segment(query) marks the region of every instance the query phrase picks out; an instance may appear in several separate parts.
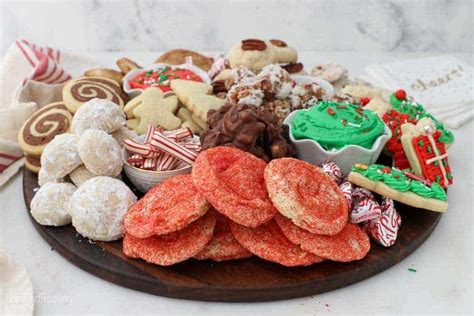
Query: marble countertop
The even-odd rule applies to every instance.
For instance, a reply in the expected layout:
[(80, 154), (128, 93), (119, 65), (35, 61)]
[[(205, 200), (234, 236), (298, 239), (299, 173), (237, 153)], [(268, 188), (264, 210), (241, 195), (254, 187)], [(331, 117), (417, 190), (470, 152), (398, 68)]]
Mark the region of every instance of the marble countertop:
[[(35, 289), (35, 311), (37, 315), (56, 314), (134, 314), (177, 315), (187, 314), (200, 315), (266, 314), (279, 315), (310, 315), (328, 313), (352, 314), (357, 313), (464, 313), (472, 314), (473, 238), (473, 204), (471, 198), (473, 185), (473, 122), (455, 130), (456, 142), (450, 150), (450, 160), (456, 182), (449, 191), (450, 209), (442, 217), (437, 227), (431, 236), (417, 251), (395, 266), (367, 280), (341, 289), (318, 295), (291, 300), (263, 303), (223, 303), (201, 302), (164, 298), (124, 288), (98, 278), (74, 266), (52, 249), (38, 234), (31, 223), (23, 202), (21, 173), (0, 190), (0, 246), (27, 269)], [(343, 64), (354, 74), (360, 73), (364, 64), (388, 61), (415, 56), (371, 53), (365, 54), (321, 52), (301, 53), (301, 60), (309, 65), (321, 62), (337, 61)], [(111, 66), (118, 57), (128, 56), (143, 64), (151, 63), (158, 54), (146, 53), (102, 53), (95, 56), (106, 65)], [(471, 64), (473, 55), (456, 55)], [(417, 272), (410, 272), (409, 268), (414, 268)]]

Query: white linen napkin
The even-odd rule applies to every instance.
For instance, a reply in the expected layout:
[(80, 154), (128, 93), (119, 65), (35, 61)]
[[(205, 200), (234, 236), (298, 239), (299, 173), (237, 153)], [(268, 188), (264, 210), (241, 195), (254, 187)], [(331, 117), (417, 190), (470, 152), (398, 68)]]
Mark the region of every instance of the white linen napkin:
[(462, 61), (452, 56), (438, 56), (428, 58), (414, 59), (381, 64), (375, 64), (365, 67), (366, 75), (362, 77), (375, 85), (391, 90), (403, 89), (418, 102), (424, 105), (426, 109), (449, 127), (456, 128), (464, 124), (474, 117), (474, 93), (473, 68)]

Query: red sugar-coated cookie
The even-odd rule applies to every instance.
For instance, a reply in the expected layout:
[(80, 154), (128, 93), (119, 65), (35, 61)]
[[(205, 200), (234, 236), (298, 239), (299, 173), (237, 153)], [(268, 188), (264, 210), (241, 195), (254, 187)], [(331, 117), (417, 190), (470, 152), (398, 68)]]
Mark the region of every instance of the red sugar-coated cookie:
[(370, 250), (370, 241), (368, 235), (360, 228), (356, 224), (349, 223), (343, 228), (341, 232), (336, 235), (330, 236), (313, 234), (295, 225), (288, 219), (279, 214), (274, 219), (286, 237), (293, 243), (300, 245), (301, 249), (327, 259), (342, 262), (346, 262), (363, 259)]
[(222, 261), (246, 258), (252, 256), (252, 253), (239, 244), (232, 234), (229, 226), (228, 219), (224, 216), (216, 212), (217, 221), (212, 239), (201, 252), (193, 258), (201, 260), (210, 259), (216, 261)]
[(133, 236), (129, 234), (125, 234), (123, 241), (123, 253), (127, 256), (133, 258), (140, 258), (150, 263), (165, 266), (172, 265), (186, 260), (194, 256), (203, 250), (212, 237), (216, 221), (215, 212), (208, 212), (207, 214), (190, 224), (182, 230), (174, 232), (169, 234), (141, 239)]
[(264, 175), (267, 190), (271, 200), (279, 212), (286, 217), (291, 219), (294, 224), (312, 233), (328, 235), (334, 235), (340, 232), (347, 222), (348, 218), (348, 206), (344, 196), (336, 183), (332, 180), (330, 176), (323, 172), (320, 168), (306, 162), (292, 158), (279, 158), (271, 161), (265, 169)]
[(125, 218), (125, 232), (137, 238), (145, 238), (157, 235), (167, 234), (182, 229), (205, 214), (210, 206), (203, 195), (198, 192), (193, 183), (191, 174), (172, 177), (152, 189), (129, 210)]
[(324, 259), (303, 250), (298, 246), (288, 240), (282, 232), (278, 225), (273, 220), (254, 228), (246, 227), (230, 221), (231, 232), (239, 243), (246, 248), (252, 253), (261, 258), (270, 261), (275, 262), (288, 267), (299, 266), (305, 266), (323, 261)]
[(255, 227), (271, 220), (276, 213), (276, 209), (272, 204), (268, 196), (265, 186), (263, 174), (266, 164), (264, 161), (250, 154), (239, 149), (228, 147), (215, 147), (200, 153), (193, 166), (192, 174), (195, 186), (201, 192), (217, 211), (234, 221), (242, 225), (250, 227)]

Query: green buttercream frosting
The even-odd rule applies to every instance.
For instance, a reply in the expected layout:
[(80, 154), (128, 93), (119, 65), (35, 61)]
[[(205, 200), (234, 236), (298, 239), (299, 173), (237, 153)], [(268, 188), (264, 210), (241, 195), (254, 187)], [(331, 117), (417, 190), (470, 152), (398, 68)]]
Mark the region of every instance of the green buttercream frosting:
[(371, 149), (376, 139), (384, 133), (384, 124), (377, 114), (369, 110), (365, 110), (360, 106), (347, 103), (339, 103), (327, 101), (322, 101), (309, 109), (298, 112), (295, 117), (292, 123), (292, 135), (297, 139), (311, 139), (317, 141), (325, 150), (340, 149), (347, 145), (358, 145), (365, 148)]
[(399, 112), (405, 114), (407, 114), (411, 117), (409, 118), (418, 120), (424, 117), (430, 118), (435, 124), (437, 129), (441, 131), (441, 135), (439, 139), (440, 142), (448, 143), (453, 143), (454, 139), (454, 135), (450, 130), (446, 129), (445, 125), (439, 121), (425, 110), (421, 104), (407, 100), (399, 100), (393, 92), (390, 96), (390, 102), (393, 108)]
[(401, 192), (405, 192), (410, 191), (425, 198), (432, 198), (443, 201), (447, 199), (446, 193), (442, 187), (437, 182), (433, 182), (431, 185), (427, 185), (420, 181), (409, 178), (400, 170), (377, 164), (369, 165), (367, 169), (361, 168), (354, 166), (352, 167), (352, 171), (360, 174), (372, 181), (382, 181), (391, 188)]

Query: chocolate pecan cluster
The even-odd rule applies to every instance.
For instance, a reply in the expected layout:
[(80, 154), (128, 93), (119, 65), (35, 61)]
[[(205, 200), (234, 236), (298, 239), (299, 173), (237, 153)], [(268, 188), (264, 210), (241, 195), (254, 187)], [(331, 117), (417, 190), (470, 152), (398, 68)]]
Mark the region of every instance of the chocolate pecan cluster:
[(208, 113), (208, 128), (201, 133), (201, 143), (203, 150), (218, 146), (229, 146), (238, 148), (251, 153), (267, 161), (272, 159), (296, 155), (293, 145), (288, 140), (288, 131), (284, 126), (280, 126), (273, 112), (262, 107), (244, 104), (227, 104), (217, 110), (210, 110)]

